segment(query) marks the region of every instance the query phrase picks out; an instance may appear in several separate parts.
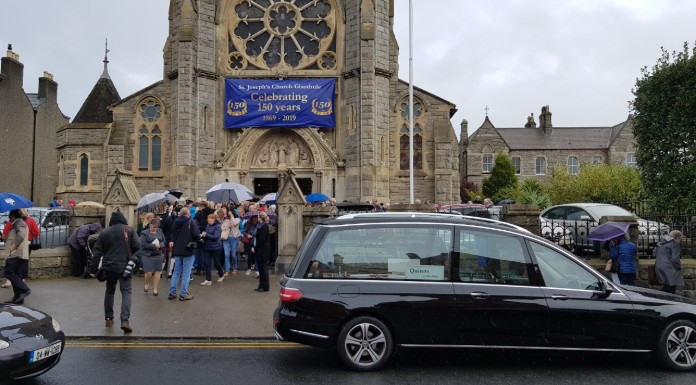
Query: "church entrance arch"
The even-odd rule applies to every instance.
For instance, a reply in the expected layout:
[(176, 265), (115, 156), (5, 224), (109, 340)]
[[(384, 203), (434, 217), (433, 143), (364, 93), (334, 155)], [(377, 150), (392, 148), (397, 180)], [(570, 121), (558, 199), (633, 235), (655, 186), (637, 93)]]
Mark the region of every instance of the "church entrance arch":
[(312, 192), (314, 180), (317, 176), (315, 172), (315, 154), (307, 140), (290, 129), (268, 129), (267, 132), (257, 138), (251, 148), (247, 158), (249, 175), (253, 181), (254, 193), (260, 195), (278, 191), (280, 187), (279, 173), (284, 172), (288, 169), (292, 169), (303, 193), (308, 194)]

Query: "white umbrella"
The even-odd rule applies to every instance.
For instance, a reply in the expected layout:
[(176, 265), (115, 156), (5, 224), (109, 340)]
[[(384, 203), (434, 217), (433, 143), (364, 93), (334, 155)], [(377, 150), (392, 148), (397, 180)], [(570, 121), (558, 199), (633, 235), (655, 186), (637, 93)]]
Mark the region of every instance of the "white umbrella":
[(274, 193), (270, 193), (263, 196), (259, 201), (260, 203), (269, 204), (275, 204), (278, 198), (278, 193), (276, 192)]
[(168, 195), (163, 193), (149, 193), (142, 197), (138, 202), (137, 209), (152, 207), (165, 202), (168, 200)]
[(240, 203), (239, 202), (253, 199), (253, 194), (250, 189), (245, 186), (238, 183), (226, 182), (214, 186), (206, 192), (206, 199), (209, 201), (225, 203), (229, 202)]

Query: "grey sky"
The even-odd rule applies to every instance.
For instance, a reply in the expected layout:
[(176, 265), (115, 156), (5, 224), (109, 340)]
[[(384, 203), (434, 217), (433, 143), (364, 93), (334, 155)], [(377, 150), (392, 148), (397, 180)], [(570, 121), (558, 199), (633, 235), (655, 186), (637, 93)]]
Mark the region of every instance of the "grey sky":
[[(537, 117), (543, 105), (550, 105), (555, 126), (605, 126), (619, 123), (627, 117), (631, 90), (643, 66), (652, 66), (660, 55), (660, 46), (679, 51), (686, 40), (691, 46), (696, 39), (696, 0), (413, 0), (414, 8), (414, 84), (455, 103), (459, 111), (451, 121), (458, 134), (461, 119), (468, 119), (470, 134), (483, 122), (487, 105), (491, 121), (498, 127), (521, 127), (531, 112)], [(25, 66), (24, 89), (30, 93), (37, 92), (38, 78), (47, 69), (59, 84), (59, 104), (66, 115), (73, 117), (101, 74), (105, 38), (109, 38), (109, 72), (122, 98), (162, 79), (162, 50), (168, 30), (168, 0), (22, 0), (3, 0), (3, 19), (0, 25), (0, 53), (10, 42)], [(395, 31), (400, 48), (400, 77), (408, 81), (408, 0), (396, 0)]]

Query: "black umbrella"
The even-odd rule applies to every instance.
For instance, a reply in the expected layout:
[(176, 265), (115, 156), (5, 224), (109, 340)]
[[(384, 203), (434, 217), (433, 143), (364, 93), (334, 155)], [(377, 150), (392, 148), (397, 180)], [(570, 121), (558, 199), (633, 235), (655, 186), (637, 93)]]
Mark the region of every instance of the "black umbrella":
[(182, 197), (183, 193), (180, 189), (169, 189), (164, 192), (164, 194), (169, 194), (174, 196), (178, 199), (180, 199)]

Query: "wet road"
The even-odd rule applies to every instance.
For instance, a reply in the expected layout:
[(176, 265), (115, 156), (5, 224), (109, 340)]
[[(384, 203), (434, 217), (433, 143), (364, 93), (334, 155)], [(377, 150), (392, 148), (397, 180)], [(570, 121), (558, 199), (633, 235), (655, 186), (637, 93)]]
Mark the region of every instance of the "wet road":
[(186, 340), (90, 341), (69, 341), (60, 363), (53, 370), (38, 378), (17, 383), (28, 384), (225, 384), (263, 385), (290, 384), (357, 384), (361, 385), (384, 384), (459, 384), (463, 383), (486, 384), (571, 384), (692, 385), (696, 380), (696, 373), (676, 373), (663, 370), (653, 360), (651, 356), (561, 353), (476, 352), (452, 350), (422, 351), (402, 351), (385, 369), (372, 373), (358, 373), (345, 370), (333, 351), (271, 341), (247, 341), (243, 342)]

